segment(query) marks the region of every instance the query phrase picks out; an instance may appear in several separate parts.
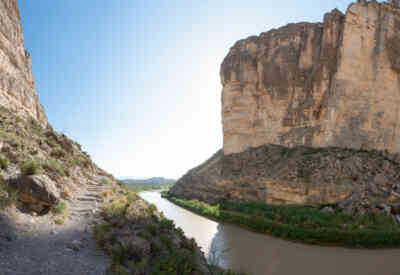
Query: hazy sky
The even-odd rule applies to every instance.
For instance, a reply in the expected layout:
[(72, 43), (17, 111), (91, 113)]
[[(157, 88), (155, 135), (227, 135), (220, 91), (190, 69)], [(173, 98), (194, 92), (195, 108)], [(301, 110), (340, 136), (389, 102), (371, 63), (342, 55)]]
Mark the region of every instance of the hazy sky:
[(98, 165), (119, 177), (124, 176), (144, 177), (159, 176), (178, 178), (188, 170), (198, 165), (222, 147), (222, 130), (220, 108), (221, 85), (219, 75), (219, 67), (228, 50), (236, 41), (291, 22), (308, 21), (321, 21), (324, 13), (334, 8), (345, 11), (350, 0), (313, 0), (247, 1), (223, 0), (204, 1), (100, 0), (19, 0), (25, 42), (25, 46), (31, 53), (37, 92), (51, 123), (56, 130), (63, 132), (80, 143)]

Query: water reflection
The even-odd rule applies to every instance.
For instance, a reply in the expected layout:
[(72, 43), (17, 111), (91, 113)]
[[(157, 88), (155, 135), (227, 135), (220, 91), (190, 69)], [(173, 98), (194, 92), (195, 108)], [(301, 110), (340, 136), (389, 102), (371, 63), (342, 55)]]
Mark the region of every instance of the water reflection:
[(340, 274), (363, 275), (389, 275), (400, 274), (398, 270), (398, 263), (400, 259), (400, 250), (366, 250), (311, 246), (290, 242), (251, 232), (230, 224), (217, 223), (192, 213), (175, 205), (164, 199), (156, 192), (144, 192), (140, 195), (146, 200), (154, 204), (170, 219), (174, 220), (176, 225), (182, 228), (187, 236), (196, 240), (210, 260), (219, 259), (220, 266), (236, 269), (242, 269), (257, 275), (288, 275), (292, 274), (301, 275), (335, 275)]

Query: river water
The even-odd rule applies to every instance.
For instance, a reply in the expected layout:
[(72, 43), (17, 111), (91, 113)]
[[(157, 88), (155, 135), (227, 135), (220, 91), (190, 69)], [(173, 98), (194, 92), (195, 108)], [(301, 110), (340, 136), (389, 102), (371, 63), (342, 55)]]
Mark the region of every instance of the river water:
[(174, 221), (177, 226), (182, 228), (188, 238), (194, 238), (212, 262), (218, 260), (221, 267), (247, 271), (255, 275), (375, 275), (400, 275), (400, 249), (373, 250), (350, 249), (335, 247), (324, 247), (307, 245), (291, 242), (252, 232), (230, 224), (216, 222), (190, 212), (162, 198), (160, 192), (141, 192), (140, 196), (147, 201), (156, 205), (159, 211), (163, 212), (166, 217)]

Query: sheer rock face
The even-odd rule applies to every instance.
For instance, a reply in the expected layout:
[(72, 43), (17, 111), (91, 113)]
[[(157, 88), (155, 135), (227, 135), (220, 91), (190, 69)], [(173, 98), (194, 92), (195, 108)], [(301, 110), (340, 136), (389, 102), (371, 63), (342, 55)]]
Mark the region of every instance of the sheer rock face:
[(208, 161), (184, 175), (170, 191), (176, 195), (213, 202), (223, 199), (238, 201), (260, 201), (279, 204), (311, 204), (340, 203), (357, 208), (361, 205), (376, 202), (392, 203), (400, 198), (399, 172), (400, 154), (400, 1), (394, 0), (382, 3), (361, 0), (350, 5), (345, 15), (336, 9), (325, 15), (323, 23), (303, 23), (293, 24), (239, 41), (231, 49), (221, 65), (222, 97), (222, 111), (224, 142), (223, 149)]
[(249, 148), (269, 144), (277, 144), (290, 147), (302, 145), (313, 147), (321, 147), (332, 146), (369, 149), (386, 149), (391, 152), (400, 152), (400, 14), (398, 1), (379, 3), (375, 1), (359, 1), (350, 5), (345, 15), (336, 9), (326, 14), (323, 23), (303, 23), (293, 24), (239, 41), (233, 46), (221, 66), (222, 96), (222, 111), (225, 154), (242, 152)]
[(34, 79), (33, 79), (31, 62), (29, 53), (24, 49), (24, 42), (17, 3), (17, 0), (5, 0), (0, 2), (0, 104), (13, 111), (22, 117), (26, 118), (31, 117), (37, 120), (43, 126), (47, 126), (47, 118), (43, 107), (40, 103), (35, 88)]

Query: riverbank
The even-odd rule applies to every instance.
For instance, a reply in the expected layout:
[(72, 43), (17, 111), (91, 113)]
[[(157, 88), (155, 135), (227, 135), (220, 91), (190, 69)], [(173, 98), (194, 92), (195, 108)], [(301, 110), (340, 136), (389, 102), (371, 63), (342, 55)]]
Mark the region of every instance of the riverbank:
[(356, 216), (347, 214), (339, 209), (335, 209), (334, 206), (315, 208), (300, 206), (279, 206), (267, 205), (260, 203), (229, 203), (225, 202), (214, 205), (209, 204), (195, 200), (187, 200), (176, 197), (168, 193), (164, 192), (163, 197), (176, 204), (191, 211), (218, 221), (232, 223), (260, 233), (268, 234), (277, 237), (300, 242), (311, 244), (357, 248), (387, 248), (400, 247), (400, 226), (393, 220), (391, 216), (380, 213), (372, 213)]
[(95, 227), (95, 234), (98, 245), (108, 253), (111, 259), (111, 264), (109, 270), (112, 274), (186, 274), (233, 275), (239, 275), (244, 273), (238, 273), (222, 270), (215, 266), (210, 266), (207, 262), (202, 251), (193, 239), (186, 238), (182, 230), (176, 227), (173, 221), (167, 219), (159, 212), (155, 206), (146, 202), (142, 199), (134, 192), (126, 191), (115, 199), (105, 207), (103, 215), (106, 222)]

